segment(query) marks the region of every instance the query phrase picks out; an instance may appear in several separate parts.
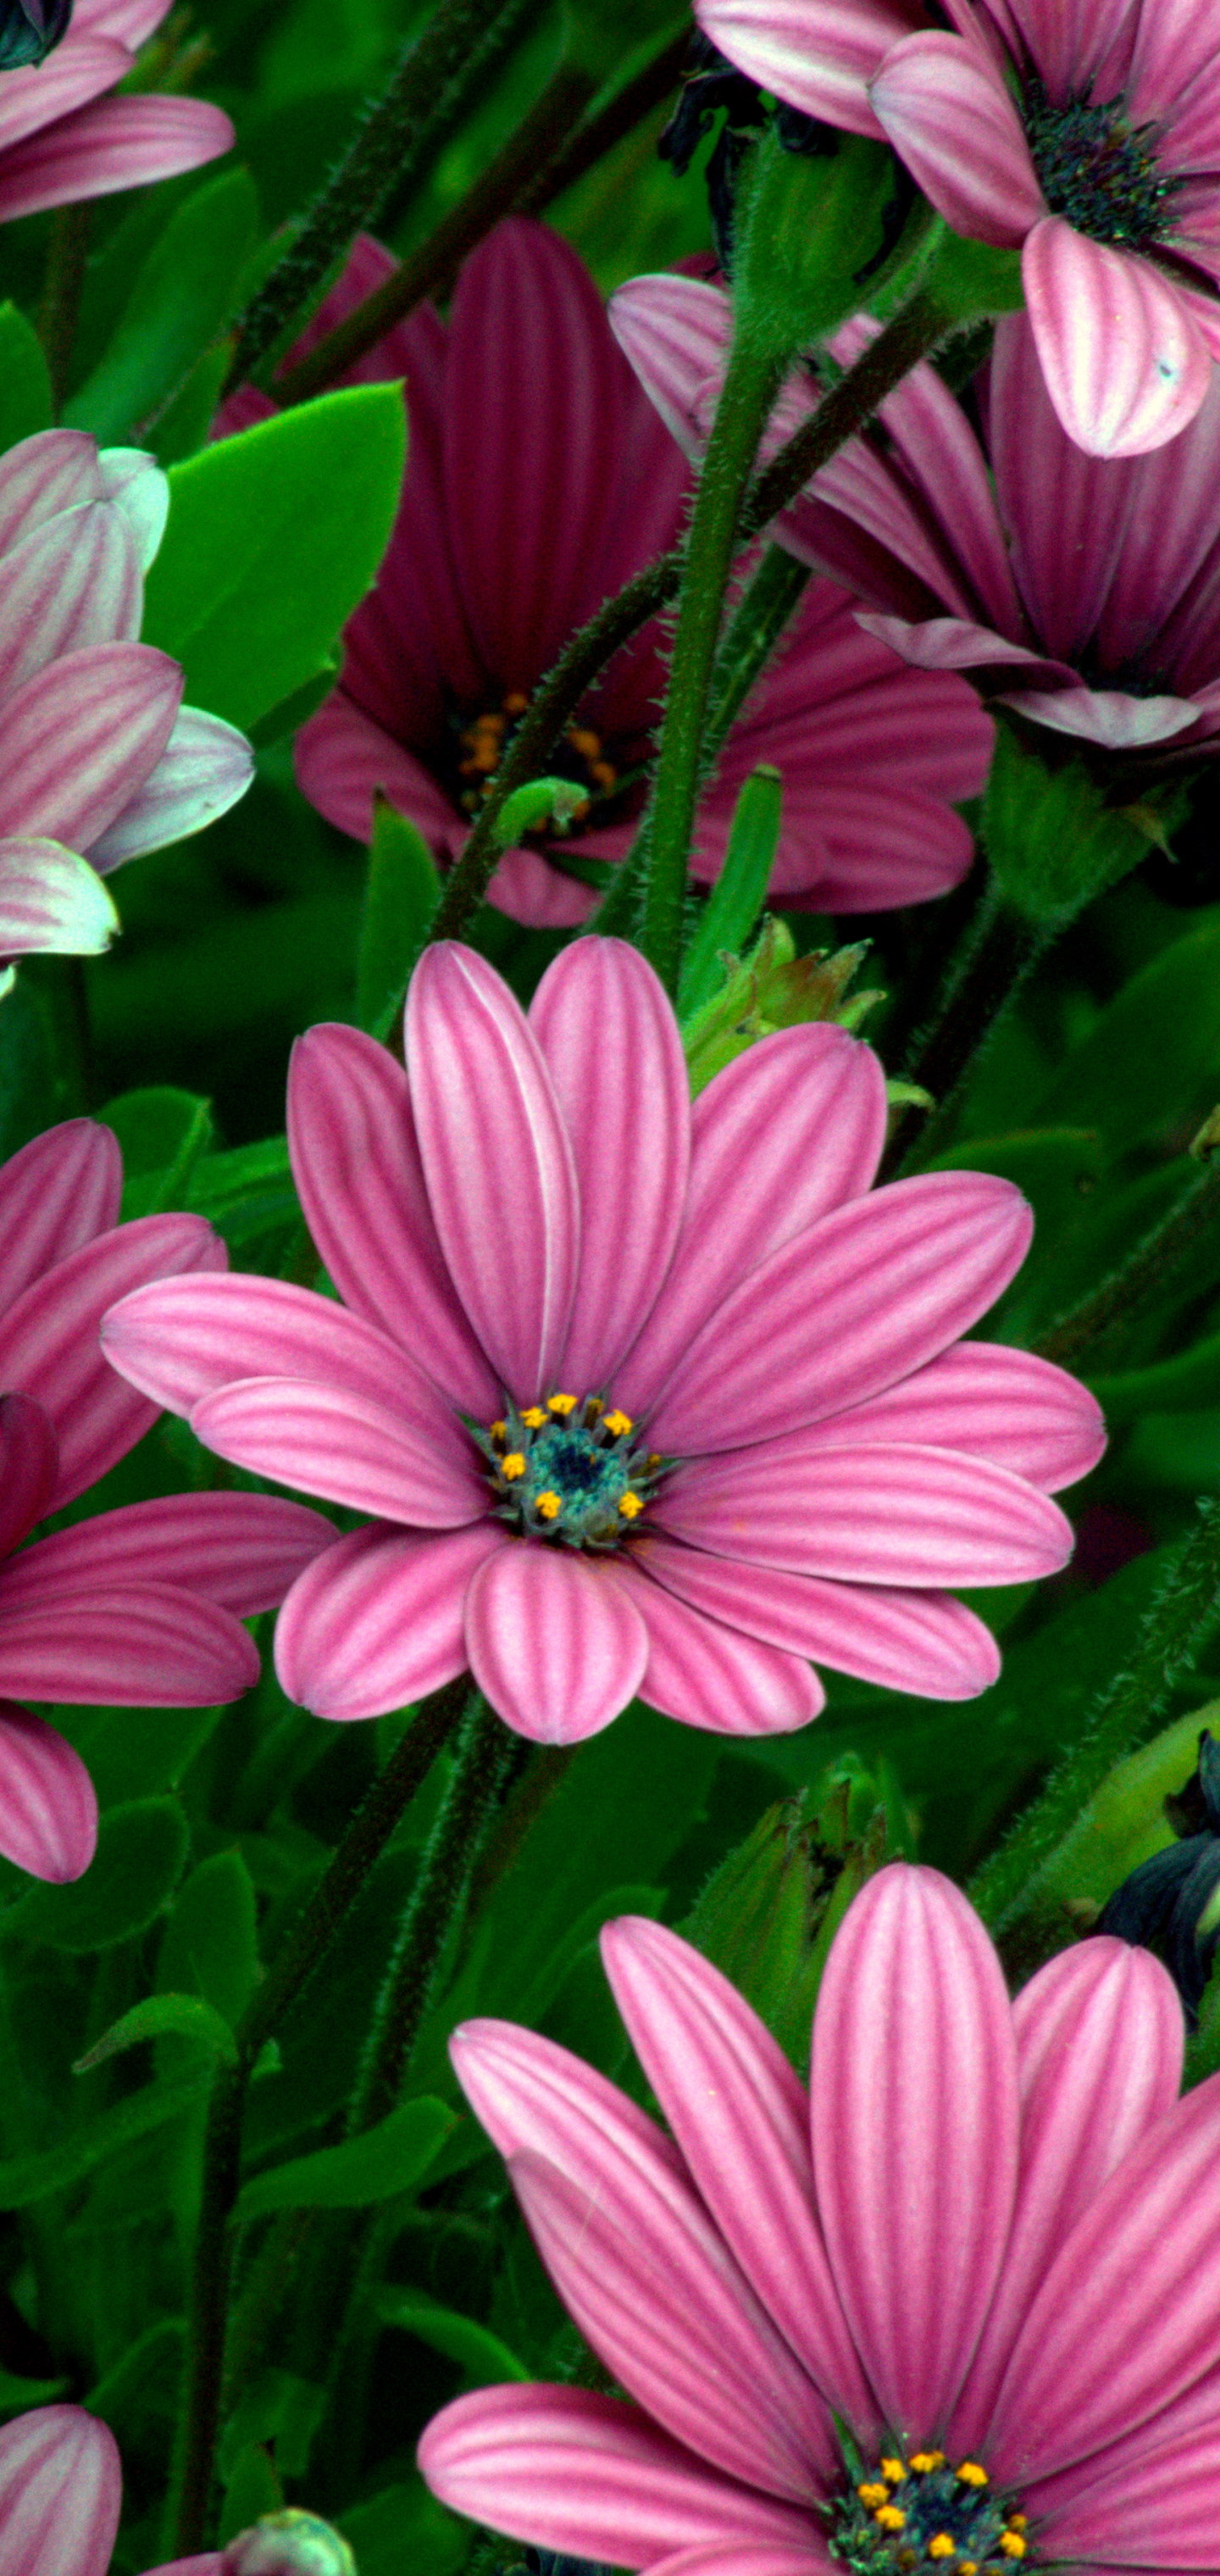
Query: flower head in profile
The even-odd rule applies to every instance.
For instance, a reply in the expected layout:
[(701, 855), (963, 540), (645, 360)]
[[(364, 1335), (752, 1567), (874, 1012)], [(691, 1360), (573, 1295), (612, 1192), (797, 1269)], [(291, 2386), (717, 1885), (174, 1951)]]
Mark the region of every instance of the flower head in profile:
[(133, 70), (137, 50), (166, 16), (172, 0), (46, 0), (7, 0), (0, 22), (0, 224), (48, 208), (89, 200), (192, 169), (229, 150), (235, 137), (230, 119), (209, 102), (181, 96), (137, 94), (111, 95)]
[(334, 1536), (332, 1524), (301, 1505), (271, 1497), (224, 1492), (166, 1496), (108, 1511), (30, 1541), (40, 1521), (72, 1504), (136, 1444), (158, 1412), (108, 1366), (97, 1338), (102, 1315), (118, 1294), (152, 1278), (224, 1268), (225, 1246), (201, 1217), (169, 1213), (118, 1224), (123, 1167), (112, 1131), (84, 1119), (47, 1130), (0, 1167), (0, 1473), (0, 1853), (36, 1876), (60, 1882), (78, 1877), (93, 1857), (97, 1804), (85, 1764), (63, 1736), (20, 1702), (150, 1706), (204, 1706), (238, 1697), (258, 1676), (258, 1657), (241, 1620), (277, 1604), (296, 1575)]
[(299, 1041), (290, 1075), (289, 1134), (295, 1179), (317, 1249), (346, 1304), (268, 1279), (190, 1277), (134, 1292), (107, 1317), (104, 1347), (131, 1382), (189, 1418), (202, 1442), (239, 1464), (374, 1516), (300, 1577), (277, 1624), (277, 1671), (288, 1694), (323, 1716), (358, 1719), (413, 1701), (466, 1667), (510, 1726), (544, 1741), (572, 1741), (603, 1728), (635, 1694), (687, 1723), (745, 1735), (800, 1726), (823, 1704), (810, 1657), (933, 1698), (973, 1696), (998, 1670), (992, 1635), (945, 1587), (1039, 1576), (1066, 1560), (1071, 1529), (1046, 1490), (1083, 1474), (1103, 1446), (1097, 1405), (1071, 1377), (1019, 1351), (960, 1341), (1021, 1265), (1032, 1218), (1010, 1183), (975, 1172), (938, 1173), (869, 1192), (886, 1132), (885, 1080), (872, 1051), (829, 1022), (775, 1031), (717, 1074), (693, 1104), (675, 1015), (652, 969), (626, 944), (589, 938), (567, 948), (545, 973), (527, 1016), (490, 965), (456, 943), (427, 949), (407, 996), (405, 1069), (354, 1029), (321, 1026)]
[(126, 861), (202, 828), (246, 792), (254, 761), (246, 739), (223, 720), (182, 705), (183, 670), (165, 654), (139, 642), (144, 573), (160, 545), (169, 504), (169, 485), (151, 457), (130, 449), (101, 451), (84, 432), (56, 428), (20, 442), (0, 458), (0, 963), (31, 952), (90, 953), (104, 948), (118, 920), (103, 878)]
[[(337, 826), (367, 841), (378, 788), (413, 819), (442, 864), (456, 857), (527, 698), (576, 627), (681, 531), (688, 472), (616, 349), (601, 300), (575, 253), (544, 226), (517, 218), (499, 225), (463, 269), (447, 326), (425, 307), (374, 349), (357, 374), (405, 377), (412, 430), (399, 522), (375, 588), (347, 624), (341, 685), (297, 737), (296, 767), (305, 794)], [(811, 586), (773, 673), (753, 695), (699, 809), (692, 869), (705, 882), (719, 873), (737, 791), (755, 764), (772, 763), (784, 774), (784, 820), (771, 892), (784, 902), (855, 913), (923, 900), (959, 881), (970, 864), (971, 839), (954, 805), (981, 789), (990, 757), (990, 730), (966, 690), (952, 679), (911, 676), (884, 647), (858, 633), (844, 595), (824, 580)], [(543, 833), (506, 854), (491, 898), (520, 920), (575, 925), (591, 910), (597, 895), (568, 865), (620, 860), (637, 828), (665, 676), (656, 621), (619, 652), (573, 721), (552, 765), (579, 786), (587, 809), (566, 837)], [(394, 268), (390, 254), (364, 241), (318, 323), (337, 319)], [(250, 395), (226, 419), (251, 418)]]
[(1220, 2492), (1219, 2077), (1178, 2101), (1183, 2022), (1171, 1981), (1151, 1955), (1106, 1937), (1057, 1956), (1010, 2002), (995, 1952), (964, 1896), (935, 1871), (896, 1864), (867, 1883), (833, 1942), (814, 2017), (809, 2095), (744, 1999), (691, 1947), (657, 1923), (628, 1917), (606, 1927), (601, 1950), (618, 2006), (670, 2133), (568, 2050), (505, 2022), (475, 2021), (456, 2032), (451, 2051), (464, 2092), (507, 2163), (533, 2238), (562, 2299), (626, 2401), (577, 2387), (515, 2384), (459, 2397), (427, 2429), (418, 2456), (428, 2482), (450, 2508), (537, 2545), (663, 2576), (825, 2576), (1001, 2576), (1050, 2566), (1077, 2576), (1160, 2575), (1213, 2567)]
[[(122, 2463), (110, 2426), (77, 2405), (65, 2404), (36, 2409), (16, 2417), (0, 2431), (0, 2576), (108, 2576), (122, 2506)], [(345, 2576), (354, 2563), (340, 2536), (313, 2516), (291, 2509), (235, 2536), (224, 2551), (210, 2551), (159, 2565), (146, 2576)]]
[(1214, 15), (1206, 0), (1082, 0), (947, 0), (948, 26), (928, 23), (937, 13), (896, 0), (699, 0), (699, 22), (724, 55), (787, 102), (828, 121), (887, 136), (933, 205), (958, 234), (1020, 252), (1025, 300), (1051, 401), (1068, 435), (1093, 455), (1141, 453), (1177, 436), (1203, 402), (1220, 341), (1220, 96)]

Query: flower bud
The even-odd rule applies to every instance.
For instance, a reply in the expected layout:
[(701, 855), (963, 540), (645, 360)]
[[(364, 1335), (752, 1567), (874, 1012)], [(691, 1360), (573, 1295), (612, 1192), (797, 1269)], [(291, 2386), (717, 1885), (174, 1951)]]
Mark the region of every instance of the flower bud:
[(0, 0), (0, 71), (41, 63), (67, 32), (72, 16), (73, 0)]
[(769, 915), (754, 950), (746, 960), (725, 957), (726, 978), (721, 989), (682, 1026), (693, 1096), (748, 1046), (777, 1029), (807, 1021), (832, 1020), (854, 1031), (869, 1010), (885, 997), (875, 989), (848, 996), (847, 990), (867, 954), (868, 942), (798, 958), (792, 934), (781, 920)]
[(356, 2562), (349, 2547), (340, 2534), (320, 2518), (302, 2509), (291, 2508), (266, 2516), (230, 2541), (220, 2559), (220, 2576), (356, 2576)]

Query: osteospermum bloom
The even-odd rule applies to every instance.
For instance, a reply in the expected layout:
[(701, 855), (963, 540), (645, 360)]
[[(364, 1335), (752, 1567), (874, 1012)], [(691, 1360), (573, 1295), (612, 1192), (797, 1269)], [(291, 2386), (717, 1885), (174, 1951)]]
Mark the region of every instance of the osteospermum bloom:
[[(122, 2467), (117, 2445), (108, 2424), (70, 2403), (23, 2413), (0, 2430), (0, 2576), (108, 2576), (122, 2504)], [(277, 2557), (268, 2543), (274, 2536), (270, 2520), (233, 2540), (224, 2552), (206, 2552), (159, 2565), (146, 2576), (277, 2576), (292, 2563), (287, 2552)], [(307, 2524), (318, 2534), (328, 2529), (307, 2515), (277, 2517), (281, 2525)], [(352, 2562), (335, 2535), (334, 2576)], [(321, 2576), (321, 2555), (310, 2568), (310, 2576)]]
[(258, 1677), (258, 1656), (241, 1620), (277, 1604), (297, 1573), (335, 1536), (324, 1517), (280, 1498), (231, 1493), (166, 1496), (100, 1514), (25, 1544), (40, 1520), (72, 1503), (136, 1444), (158, 1412), (106, 1363), (97, 1337), (100, 1318), (116, 1296), (138, 1283), (180, 1272), (222, 1270), (226, 1247), (201, 1217), (166, 1213), (119, 1225), (122, 1161), (111, 1130), (83, 1118), (49, 1130), (0, 1166), (0, 1469), (0, 1852), (37, 1877), (62, 1881), (81, 1875), (96, 1846), (97, 1804), (87, 1769), (64, 1737), (20, 1701), (143, 1706), (204, 1706), (238, 1697)]
[[(688, 474), (620, 357), (591, 279), (567, 244), (538, 223), (503, 222), (462, 270), (448, 327), (427, 307), (387, 337), (353, 373), (405, 379), (412, 434), (400, 516), (376, 586), (347, 624), (341, 685), (297, 737), (296, 772), (305, 794), (335, 825), (367, 841), (378, 788), (415, 821), (440, 862), (457, 856), (517, 716), (573, 629), (680, 532)], [(819, 581), (798, 613), (775, 669), (754, 694), (699, 808), (691, 867), (706, 882), (719, 872), (737, 791), (757, 762), (774, 763), (784, 774), (783, 826), (771, 891), (781, 901), (861, 912), (926, 899), (958, 881), (970, 864), (971, 840), (953, 805), (981, 789), (990, 759), (990, 728), (957, 682), (905, 673), (883, 645), (858, 633), (843, 593)], [(620, 652), (573, 722), (552, 763), (587, 790), (588, 814), (566, 841), (550, 834), (505, 856), (490, 893), (506, 912), (535, 923), (578, 924), (598, 898), (563, 862), (621, 859), (633, 839), (664, 679), (655, 621)], [(302, 348), (393, 270), (391, 255), (365, 240)], [(248, 394), (225, 414), (233, 425), (254, 415)]]
[(132, 72), (136, 50), (164, 19), (173, 0), (76, 0), (70, 25), (46, 61), (0, 72), (0, 222), (141, 185), (208, 162), (229, 149), (235, 136), (229, 118), (208, 102), (169, 95), (108, 95)]
[(872, 1051), (831, 1023), (777, 1031), (720, 1072), (692, 1104), (677, 1024), (657, 977), (634, 949), (590, 938), (565, 949), (544, 975), (527, 1016), (487, 962), (455, 943), (427, 949), (407, 995), (406, 1070), (356, 1030), (321, 1026), (296, 1047), (287, 1119), (295, 1179), (318, 1252), (347, 1305), (264, 1278), (184, 1279), (136, 1291), (107, 1317), (104, 1343), (116, 1366), (226, 1458), (376, 1516), (299, 1578), (277, 1623), (276, 1666), (287, 1693), (325, 1717), (362, 1718), (416, 1699), (466, 1666), (509, 1725), (543, 1741), (572, 1741), (603, 1728), (634, 1695), (693, 1725), (746, 1734), (800, 1726), (823, 1704), (809, 1657), (930, 1697), (970, 1697), (999, 1669), (991, 1632), (943, 1587), (1045, 1574), (1070, 1552), (1070, 1527), (1044, 1490), (1083, 1474), (1103, 1446), (1098, 1407), (1075, 1380), (1022, 1352), (958, 1341), (1019, 1268), (1033, 1221), (1012, 1185), (976, 1172), (937, 1173), (868, 1193), (886, 1133), (885, 1079)]
[(244, 737), (223, 720), (182, 705), (183, 672), (168, 655), (138, 642), (143, 606), (143, 576), (161, 541), (169, 504), (169, 483), (150, 456), (128, 449), (101, 451), (84, 432), (56, 428), (19, 443), (0, 459), (0, 961), (35, 951), (87, 953), (104, 948), (118, 920), (102, 878), (128, 860), (199, 830), (243, 795), (253, 773), (253, 754)]
[(768, 2031), (722, 1975), (671, 1931), (630, 1917), (607, 1927), (601, 1949), (617, 2003), (670, 2135), (577, 2056), (512, 2024), (479, 2020), (457, 2031), (451, 2053), (467, 2098), (503, 2155), (538, 2249), (568, 2309), (627, 2401), (570, 2386), (515, 2384), (462, 2396), (429, 2425), (418, 2454), (426, 2479), (451, 2508), (536, 2544), (666, 2576), (804, 2576), (843, 2567), (882, 2576), (1001, 2576), (1048, 2566), (1086, 2576), (1214, 2569), (1220, 2488), (1219, 2078), (1178, 2101), (1183, 2023), (1171, 1982), (1149, 1953), (1101, 1938), (1058, 1956), (1010, 2003), (995, 1952), (964, 1896), (936, 1872), (895, 1865), (868, 1883), (833, 1941), (814, 2019), (808, 2096)]

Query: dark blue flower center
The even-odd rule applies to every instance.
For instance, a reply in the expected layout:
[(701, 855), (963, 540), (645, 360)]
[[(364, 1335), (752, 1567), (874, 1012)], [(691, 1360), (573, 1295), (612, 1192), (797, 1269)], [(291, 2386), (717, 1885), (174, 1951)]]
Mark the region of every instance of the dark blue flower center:
[(617, 1550), (627, 1539), (663, 1476), (665, 1461), (635, 1440), (633, 1418), (596, 1395), (580, 1397), (558, 1390), (531, 1406), (519, 1408), (507, 1401), (503, 1418), (487, 1427), (467, 1426), (488, 1465), (497, 1514), (524, 1534), (603, 1554)]
[(936, 2576), (1013, 2576), (1016, 2569), (1031, 2565), (1025, 2518), (994, 2486), (981, 2464), (968, 2458), (953, 2467), (939, 2450), (904, 2454), (896, 2447), (869, 2470), (853, 2460), (851, 2490), (827, 2507), (829, 2554), (858, 2576), (921, 2576), (921, 2571), (936, 2571)]
[(1138, 250), (1160, 241), (1169, 228), (1171, 199), (1181, 181), (1160, 171), (1155, 148), (1157, 133), (1153, 125), (1131, 126), (1121, 96), (1102, 102), (1077, 97), (1060, 106), (1051, 103), (1042, 84), (1032, 79), (1026, 86), (1023, 108), (1026, 138), (1050, 212), (1065, 218), (1075, 230), (1098, 241)]

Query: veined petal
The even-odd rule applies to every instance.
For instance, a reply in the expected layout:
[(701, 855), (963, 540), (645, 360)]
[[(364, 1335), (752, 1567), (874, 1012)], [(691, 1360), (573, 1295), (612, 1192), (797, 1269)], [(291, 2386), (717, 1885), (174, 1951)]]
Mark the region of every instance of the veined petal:
[(114, 1366), (158, 1403), (185, 1415), (204, 1397), (235, 1381), (270, 1375), (301, 1378), (396, 1410), (413, 1428), (456, 1456), (465, 1452), (467, 1435), (407, 1353), (362, 1317), (311, 1290), (247, 1273), (219, 1280), (192, 1277), (158, 1285), (159, 1295), (132, 1294), (104, 1318), (103, 1343)]
[(933, 1358), (979, 1319), (1020, 1267), (1033, 1230), (1030, 1209), (1012, 1185), (989, 1175), (948, 1171), (900, 1181), (822, 1218), (753, 1269), (732, 1291), (678, 1359), (650, 1424), (655, 1447), (677, 1455), (739, 1447), (818, 1420), (879, 1393)]
[(238, 1698), (259, 1676), (258, 1654), (247, 1632), (229, 1612), (173, 1586), (147, 1583), (113, 1591), (100, 1599), (91, 1591), (57, 1597), (52, 1618), (40, 1607), (7, 1615), (0, 1585), (0, 1694), (64, 1704), (151, 1706), (200, 1706)]
[(628, 279), (608, 300), (607, 319), (641, 386), (676, 442), (692, 457), (700, 453), (707, 437), (703, 406), (709, 387), (722, 379), (731, 339), (731, 306), (724, 292), (708, 282), (670, 271)]
[(472, 951), (446, 941), (426, 949), (409, 987), (406, 1012), (406, 1060), (421, 1157), (438, 1237), (465, 1311), (503, 1385), (519, 1402), (532, 1403), (551, 1389), (567, 1330), (580, 1255), (579, 1194), (566, 1127), (544, 1061), (517, 1001), (493, 969)]
[(1214, 2536), (1220, 2511), (1220, 2407), (1209, 2423), (1161, 2446), (1150, 2434), (1142, 2455), (1124, 2462), (1111, 2480), (1098, 2480), (1072, 2501), (1065, 2500), (1047, 2524), (1047, 2538), (1058, 2559), (1095, 2568), (1100, 2554), (1128, 2569), (1211, 2570), (1215, 2556)]
[(476, 1683), (503, 1718), (517, 1732), (542, 1743), (572, 1744), (604, 1729), (640, 1688), (648, 1657), (648, 1630), (634, 1602), (608, 1571), (589, 1558), (542, 1541), (522, 1539), (497, 1550), (475, 1573), (466, 1596), (465, 1630), (468, 1659)]
[[(87, 1768), (76, 1750), (43, 1719), (11, 1701), (0, 1699), (0, 1854), (33, 1877), (59, 1885), (83, 1875), (95, 1855), (98, 1824), (97, 1800)], [(0, 2531), (0, 2571), (4, 2570), (4, 2533)]]
[[(184, 681), (180, 667), (167, 656), (143, 644), (119, 642), (65, 654), (29, 680), (0, 708), (0, 776), (5, 782), (0, 808), (0, 826), (5, 833), (46, 837), (88, 850), (147, 779), (168, 744)], [(3, 175), (0, 171), (0, 215), (3, 210)]]
[(1001, 247), (1018, 247), (1047, 210), (1018, 114), (999, 70), (984, 50), (951, 33), (932, 30), (908, 36), (891, 50), (869, 88), (869, 100), (881, 128), (927, 197), (957, 233)]
[(657, 1535), (635, 1542), (635, 1560), (657, 1582), (703, 1613), (784, 1649), (895, 1690), (951, 1701), (975, 1696), (997, 1679), (1001, 1662), (994, 1638), (977, 1615), (950, 1595), (929, 1591), (912, 1592), (831, 1581), (723, 1559)]
[(142, 585), (135, 539), (123, 512), (101, 499), (83, 502), (35, 526), (3, 555), (4, 588), (0, 606), (0, 699), (9, 696), (53, 660), (71, 651), (138, 638), (142, 609)]
[(750, 2540), (727, 2540), (682, 2551), (653, 2563), (648, 2576), (814, 2576), (814, 2571), (831, 2571), (831, 2576), (838, 2562), (832, 2559), (824, 2539), (811, 2528), (806, 2543)]
[(485, 1515), (488, 1500), (472, 1443), (465, 1458), (455, 1458), (386, 1404), (304, 1378), (266, 1376), (234, 1381), (201, 1398), (189, 1417), (197, 1437), (217, 1454), (242, 1467), (376, 1517), (426, 1528), (451, 1528)]
[(120, 2516), (122, 2476), (119, 2450), (108, 2425), (74, 2405), (56, 2405), (23, 2413), (0, 2431), (0, 2568), (5, 2576), (105, 2576)]
[(502, 1392), (457, 1298), (439, 1242), (424, 1179), (406, 1074), (384, 1047), (354, 1028), (333, 1024), (313, 1027), (294, 1045), (288, 1087), (288, 1142), (302, 1207), (320, 1257), (348, 1307), (406, 1346), (455, 1406), (487, 1421), (497, 1413)]
[(600, 1938), (603, 1963), (635, 2050), (703, 2200), (768, 2314), (773, 2317), (829, 2406), (846, 2416), (862, 2439), (876, 2414), (833, 2284), (815, 2209), (806, 2094), (772, 2035), (729, 1981), (674, 1932), (641, 1918), (623, 1917), (607, 1925)]
[(277, 1621), (275, 1649), (276, 1672), (288, 1696), (320, 1717), (342, 1721), (372, 1717), (417, 1701), (459, 1673), (466, 1663), (464, 1620), (466, 1594), (473, 1573), (508, 1540), (499, 1522), (488, 1518), (456, 1531), (420, 1534), (375, 1524), (341, 1539), (297, 1580)]
[[(0, 1561), (7, 1557), (45, 1513), (58, 1476), (58, 1444), (52, 1423), (41, 1407), (22, 1394), (0, 1395)], [(4, 1581), (4, 1569), (0, 1565), (0, 1588)]]
[(92, 863), (103, 875), (133, 858), (190, 837), (229, 810), (246, 793), (254, 774), (254, 753), (246, 737), (222, 719), (189, 707), (179, 708), (165, 748), (149, 776), (105, 832), (89, 844)]
[(0, 151), (5, 157), (28, 136), (83, 107), (122, 80), (132, 65), (126, 49), (109, 38), (73, 30), (70, 42), (56, 50), (42, 65), (6, 71), (0, 101)]
[(5, 152), (0, 167), (0, 223), (62, 204), (79, 202), (147, 183), (205, 163), (232, 148), (234, 132), (230, 119), (210, 102), (187, 97), (126, 95), (102, 98), (47, 126)]
[(868, 86), (889, 48), (919, 22), (923, 13), (899, 0), (698, 0), (695, 19), (716, 48), (744, 74), (789, 104), (845, 130), (871, 135), (879, 131), (868, 100)]
[(429, 2487), (453, 2510), (543, 2547), (641, 2569), (669, 2552), (735, 2536), (801, 2543), (808, 2527), (809, 2514), (726, 2479), (662, 2433), (637, 2408), (591, 2391), (526, 2384), (478, 2390), (451, 2403), (429, 2424), (418, 2447), (418, 2462)]
[(637, 951), (618, 939), (588, 938), (563, 950), (544, 974), (530, 1007), (529, 1024), (549, 1071), (571, 1143), (580, 1201), (580, 1255), (571, 1322), (558, 1368), (564, 1385), (580, 1394), (610, 1384), (612, 1372), (662, 1288), (683, 1218), (690, 1155), (691, 1101), (686, 1063), (672, 1006), (653, 970)]
[(153, 1583), (174, 1585), (216, 1603), (243, 1620), (278, 1606), (297, 1576), (338, 1538), (332, 1523), (303, 1505), (277, 1497), (229, 1492), (205, 1492), (160, 1497), (106, 1512), (46, 1537), (0, 1568), (0, 1613), (48, 1608), (61, 1594)]
[(1013, 1474), (979, 1457), (927, 1446), (804, 1447), (804, 1434), (796, 1433), (728, 1458), (720, 1456), (681, 1467), (650, 1509), (650, 1519), (688, 1544), (727, 1557), (835, 1580), (937, 1589), (1041, 1579), (1067, 1562), (1075, 1540), (1071, 1525), (1051, 1499)]
[(1067, 434), (1092, 456), (1119, 457), (1153, 449), (1178, 435), (1198, 412), (1209, 387), (1212, 362), (1183, 298), (1148, 260), (1084, 236), (1057, 215), (1038, 222), (1023, 245), (1022, 274), (1029, 319), (1052, 403)]
[(117, 1141), (110, 1129), (82, 1117), (45, 1130), (0, 1167), (0, 1317), (4, 1316), (25, 1288), (51, 1266), (118, 1223), (122, 1189), (122, 1163)]
[(684, 2169), (677, 2149), (655, 2122), (618, 2087), (566, 2048), (520, 2025), (490, 2017), (479, 2017), (458, 2025), (449, 2042), (449, 2052), (457, 2078), (479, 2121), (504, 2159), (527, 2150), (553, 2159), (558, 2152), (569, 2168), (578, 2157), (592, 2125), (605, 2144), (629, 2160), (639, 2152), (681, 2179)]
[(830, 1952), (815, 2014), (811, 2074), (813, 2172), (828, 2255), (846, 2318), (888, 2424), (914, 2442), (936, 2441), (964, 2377), (997, 2278), (1013, 2208), (1018, 2156), (1017, 2068), (1010, 2005), (996, 1954), (967, 1899), (938, 1873), (897, 1863), (870, 1880), (847, 1912)]
[(1004, 690), (1000, 702), (1049, 729), (1117, 751), (1139, 749), (1183, 733), (1197, 721), (1200, 709), (1193, 701), (1164, 693), (1144, 699), (1124, 691), (1081, 689)]
[(0, 836), (0, 956), (16, 957), (28, 954), (88, 955), (102, 953), (121, 926), (115, 905), (90, 861), (56, 841), (42, 837)]
[(104, 487), (95, 440), (83, 431), (59, 428), (37, 433), (0, 455), (0, 557), (7, 553), (35, 529), (60, 512), (103, 497)]
[(809, 1723), (823, 1708), (826, 1694), (811, 1664), (689, 1607), (645, 1577), (634, 1563), (627, 1559), (614, 1566), (614, 1577), (626, 1586), (648, 1629), (648, 1661), (639, 1691), (645, 1702), (682, 1722), (715, 1732), (743, 1736), (785, 1733)]
[(955, 1346), (883, 1393), (802, 1435), (811, 1448), (895, 1442), (923, 1442), (985, 1458), (1045, 1490), (1055, 1491), (1089, 1473), (1104, 1451), (1106, 1434), (1102, 1413), (1089, 1389), (1058, 1367), (1013, 1347), (971, 1341)]
[(886, 1114), (884, 1079), (873, 1051), (830, 1023), (780, 1030), (747, 1050), (707, 1085), (692, 1109), (690, 1176), (684, 1221), (670, 1269), (649, 1319), (615, 1375), (615, 1398), (636, 1414), (644, 1411), (682, 1362), (696, 1334), (737, 1286), (770, 1256), (843, 1202), (859, 1200), (870, 1186), (884, 1141)]
[(114, 448), (99, 450), (98, 468), (107, 500), (114, 504), (126, 519), (136, 543), (138, 561), (142, 571), (147, 571), (157, 553), (167, 525), (170, 502), (169, 478), (153, 456), (141, 448)]

